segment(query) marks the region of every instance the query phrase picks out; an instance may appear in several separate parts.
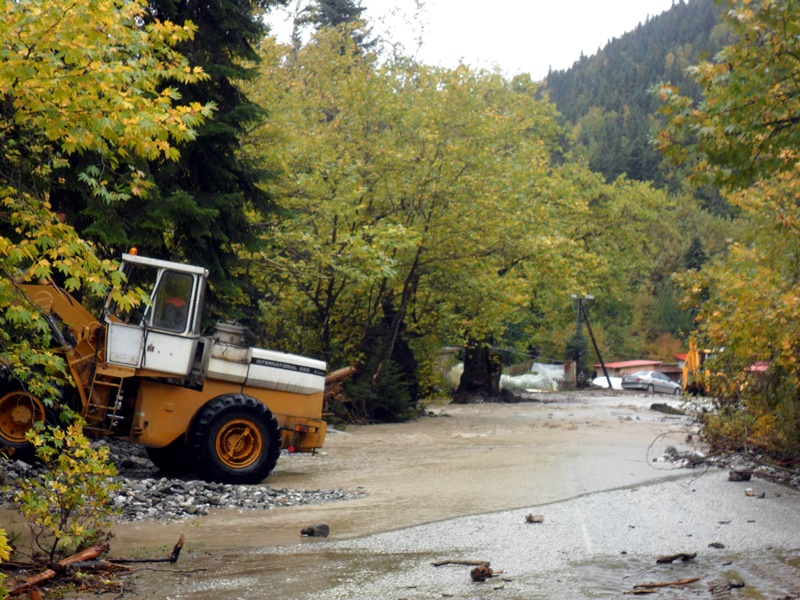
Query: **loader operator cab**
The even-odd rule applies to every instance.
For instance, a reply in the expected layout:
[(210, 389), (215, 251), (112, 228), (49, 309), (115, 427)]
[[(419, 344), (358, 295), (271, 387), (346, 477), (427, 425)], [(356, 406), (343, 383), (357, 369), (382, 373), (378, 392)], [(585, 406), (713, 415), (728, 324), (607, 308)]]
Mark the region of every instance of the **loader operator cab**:
[(197, 352), (200, 335), (203, 302), (208, 271), (200, 267), (143, 257), (133, 254), (123, 254), (121, 270), (125, 273), (129, 289), (138, 288), (149, 294), (150, 301), (146, 307), (138, 307), (128, 311), (120, 311), (111, 298), (107, 300), (105, 315), (108, 334), (106, 349), (106, 361), (113, 365), (156, 371), (167, 374), (185, 377), (189, 375)]
[(155, 294), (150, 298), (153, 302), (150, 321), (153, 327), (182, 334), (186, 333), (189, 310), (192, 300), (192, 291), (194, 280), (193, 275), (172, 271), (166, 271), (161, 275)]

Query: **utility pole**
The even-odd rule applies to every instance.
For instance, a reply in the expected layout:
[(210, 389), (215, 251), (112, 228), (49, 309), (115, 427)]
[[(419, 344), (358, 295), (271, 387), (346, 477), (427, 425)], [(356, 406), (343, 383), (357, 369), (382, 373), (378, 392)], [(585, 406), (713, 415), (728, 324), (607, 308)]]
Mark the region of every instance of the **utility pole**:
[[(613, 389), (612, 384), (592, 331), (587, 311), (584, 304), (584, 300), (589, 301), (594, 299), (593, 295), (588, 295), (580, 297), (575, 294), (570, 296), (578, 301), (576, 328), (576, 339), (580, 336), (581, 314), (584, 317), (593, 346), (601, 365), (605, 377), (607, 381), (609, 390)], [(576, 369), (578, 358), (576, 355)], [(577, 354), (577, 350), (574, 352)]]

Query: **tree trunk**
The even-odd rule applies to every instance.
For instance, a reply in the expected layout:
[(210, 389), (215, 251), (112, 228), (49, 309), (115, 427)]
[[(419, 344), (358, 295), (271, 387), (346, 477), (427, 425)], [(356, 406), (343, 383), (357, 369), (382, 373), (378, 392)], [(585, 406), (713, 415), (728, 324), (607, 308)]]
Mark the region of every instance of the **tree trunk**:
[(495, 399), (501, 396), (500, 385), (500, 378), (502, 367), (500, 356), (491, 351), (490, 340), (482, 343), (471, 339), (465, 347), (464, 362), (464, 368), (455, 397), (455, 403), (467, 403), (478, 400)]

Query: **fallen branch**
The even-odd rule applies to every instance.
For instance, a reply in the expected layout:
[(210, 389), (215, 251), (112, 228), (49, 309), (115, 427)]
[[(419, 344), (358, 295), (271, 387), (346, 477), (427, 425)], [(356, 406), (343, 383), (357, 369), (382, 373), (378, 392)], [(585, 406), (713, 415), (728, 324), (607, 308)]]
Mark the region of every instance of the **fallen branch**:
[(325, 377), (325, 384), (327, 385), (341, 380), (351, 376), (356, 373), (357, 369), (353, 366), (348, 366), (327, 374)]
[[(41, 573), (27, 578), (20, 584), (8, 591), (9, 596), (17, 596), (22, 594), (28, 592), (40, 584), (53, 578), (59, 573), (55, 570), (49, 568)], [(90, 548), (77, 553), (58, 562), (55, 566), (60, 567), (67, 567), (72, 564), (95, 559), (108, 549), (105, 544), (98, 542)]]
[(122, 565), (113, 563), (106, 560), (92, 560), (73, 563), (68, 567), (72, 571), (78, 570), (89, 571), (101, 571), (104, 573), (108, 574), (121, 571), (129, 571), (130, 569)]
[(694, 559), (697, 555), (696, 551), (695, 553), (680, 553), (669, 555), (659, 557), (656, 561), (658, 564), (671, 563), (679, 559), (685, 562)]
[(459, 560), (445, 560), (443, 561), (433, 562), (432, 565), (436, 567), (453, 564), (455, 565), (478, 566), (490, 566), (490, 561)]
[(109, 559), (108, 562), (116, 564), (152, 563), (173, 563), (177, 562), (185, 540), (184, 534), (182, 534), (174, 547), (171, 554), (168, 558), (150, 559)]
[(634, 590), (639, 589), (650, 589), (659, 588), (680, 586), (685, 585), (699, 581), (701, 579), (698, 577), (693, 577), (687, 579), (670, 582), (650, 583), (634, 585)]

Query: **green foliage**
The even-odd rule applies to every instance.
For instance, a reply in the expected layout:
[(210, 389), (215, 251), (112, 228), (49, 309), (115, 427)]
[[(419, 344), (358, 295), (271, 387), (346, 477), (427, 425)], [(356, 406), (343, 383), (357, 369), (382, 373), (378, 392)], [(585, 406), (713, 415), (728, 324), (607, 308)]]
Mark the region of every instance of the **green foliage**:
[[(11, 549), (7, 542), (8, 540), (4, 529), (0, 528), (0, 563), (9, 560)], [(4, 574), (0, 573), (0, 600), (4, 600), (7, 596), (7, 590), (4, 585), (4, 581), (6, 577)]]
[(688, 270), (699, 270), (708, 259), (708, 255), (703, 246), (702, 242), (698, 237), (693, 238), (691, 243), (683, 258), (683, 267)]
[(658, 329), (662, 332), (668, 333), (678, 338), (686, 339), (688, 335), (694, 328), (694, 312), (682, 309), (680, 302), (680, 296), (681, 292), (671, 280), (664, 280), (656, 284), (655, 293)]
[[(708, 433), (715, 441), (726, 440), (735, 447), (754, 444), (782, 457), (800, 455), (798, 416), (800, 412), (800, 361), (798, 356), (800, 333), (800, 248), (798, 242), (800, 183), (796, 168), (798, 103), (795, 79), (800, 12), (799, 3), (765, 0), (761, 2), (728, 2), (727, 21), (737, 37), (712, 60), (699, 64), (693, 71), (693, 77), (706, 91), (698, 106), (667, 85), (661, 91), (669, 123), (658, 139), (665, 150), (675, 160), (691, 160), (697, 181), (713, 181), (727, 189), (727, 200), (735, 208), (740, 224), (737, 234), (729, 240), (727, 251), (703, 262), (695, 257), (689, 266), (693, 269), (680, 278), (697, 312), (701, 346), (723, 350), (707, 370), (707, 385), (718, 399), (720, 414), (708, 421)], [(770, 366), (765, 374), (750, 370), (755, 363)]]
[(582, 329), (575, 332), (571, 338), (566, 342), (565, 360), (569, 360), (574, 361), (576, 372), (576, 384), (581, 387), (588, 385), (589, 375), (589, 361), (590, 357), (589, 350), (589, 339), (584, 335)]
[(661, 85), (660, 94), (665, 105), (661, 112), (670, 120), (659, 136), (660, 145), (674, 161), (684, 161), (692, 156), (695, 176), (702, 181), (712, 180), (721, 185), (735, 188), (749, 185), (769, 174), (792, 172), (795, 168), (800, 137), (796, 124), (800, 103), (800, 95), (795, 74), (798, 67), (800, 46), (800, 4), (793, 0), (763, 0), (758, 2), (727, 0), (724, 4), (729, 8), (725, 19), (733, 33), (734, 42), (724, 47), (713, 59), (701, 63), (691, 69), (691, 77), (704, 91), (703, 100), (697, 104), (670, 85)]
[(159, 86), (166, 80), (192, 81), (203, 77), (202, 71), (192, 68), (171, 46), (193, 35), (193, 27), (160, 22), (140, 27), (145, 2), (81, 1), (58, 5), (40, 0), (25, 0), (5, 4), (0, 25), (2, 56), (0, 63), (0, 96), (3, 100), (0, 133), (18, 154), (27, 149), (12, 143), (26, 132), (35, 132), (42, 144), (57, 143), (57, 149), (66, 154), (94, 151), (115, 167), (130, 153), (153, 159), (163, 156), (172, 160), (179, 155), (169, 142), (192, 139), (195, 127), (208, 109), (199, 104), (175, 105), (179, 93), (173, 88)]
[(108, 462), (108, 447), (93, 449), (82, 431), (83, 423), (76, 419), (65, 428), (45, 428), (29, 433), (28, 438), (35, 446), (37, 456), (45, 466), (45, 474), (41, 477), (20, 480), (20, 490), (15, 497), (32, 535), (32, 544), (52, 562), (105, 537), (113, 511), (110, 494), (120, 486), (109, 481), (117, 474), (115, 468)]
[(793, 461), (800, 455), (800, 405), (797, 401), (798, 382), (795, 375), (785, 372), (780, 366), (770, 365), (765, 371), (749, 372), (742, 378), (738, 359), (729, 355), (719, 355), (709, 366), (712, 376), (708, 379), (711, 393), (715, 395), (716, 410), (706, 415), (704, 421), (704, 432), (712, 445), (718, 449), (742, 451), (753, 449), (767, 453), (780, 460)]
[[(558, 133), (552, 106), (536, 98), (536, 87), (527, 77), (508, 81), (495, 73), (473, 71), (463, 66), (450, 70), (426, 67), (402, 57), (382, 63), (374, 55), (357, 52), (347, 29), (322, 29), (308, 45), (297, 51), (268, 42), (264, 44), (264, 73), (253, 93), (273, 108), (268, 122), (254, 133), (250, 150), (279, 174), (268, 188), (284, 219), (267, 223), (264, 251), (255, 259), (265, 292), (263, 306), (268, 339), (281, 340), (291, 349), (324, 356), (331, 364), (366, 364), (368, 333), (392, 306), (391, 332), (368, 379), (388, 372), (385, 367), (396, 351), (396, 333), (404, 327), (411, 341), (432, 337), (457, 346), (469, 337), (501, 336), (507, 323), (529, 307), (536, 293), (540, 304), (549, 304), (553, 286), (563, 286), (584, 265), (590, 275), (592, 260), (579, 261), (585, 250), (572, 239), (571, 215), (585, 214), (587, 200), (574, 172), (550, 165)], [(419, 356), (419, 363), (431, 363), (431, 356)], [(415, 341), (411, 344), (418, 350), (430, 347)]]
[(360, 20), (364, 7), (360, 6), (360, 2), (355, 0), (317, 0), (311, 8), (312, 14), (311, 20), (320, 27), (335, 27), (341, 25), (354, 23)]
[[(106, 174), (122, 166), (132, 157), (176, 159), (174, 143), (194, 138), (196, 127), (211, 109), (198, 103), (178, 104), (176, 89), (162, 86), (166, 80), (197, 81), (205, 76), (172, 49), (175, 44), (192, 37), (194, 28), (160, 21), (141, 27), (145, 3), (84, 0), (63, 5), (27, 0), (5, 4), (0, 27), (0, 136), (5, 150), (0, 159), (0, 274), (0, 363), (8, 365), (16, 377), (31, 386), (30, 391), (48, 403), (58, 396), (55, 390), (66, 378), (63, 361), (51, 349), (53, 333), (44, 313), (21, 293), (18, 283), (56, 281), (69, 291), (97, 297), (122, 283), (111, 262), (97, 259), (94, 248), (78, 236), (53, 209), (48, 197), (55, 170), (64, 168), (70, 155), (88, 153), (98, 158), (96, 166), (83, 172), (83, 179), (99, 197), (113, 197)], [(143, 174), (128, 170), (124, 195), (136, 194), (143, 181)]]
[[(242, 155), (240, 141), (246, 131), (263, 118), (265, 111), (242, 92), (243, 84), (254, 76), (258, 56), (255, 49), (266, 32), (261, 12), (273, 3), (263, 0), (225, 0), (218, 2), (155, 0), (147, 3), (143, 22), (154, 24), (167, 19), (176, 23), (191, 21), (195, 36), (178, 41), (176, 48), (207, 75), (203, 79), (186, 81), (170, 75), (162, 84), (174, 90), (185, 103), (202, 103), (214, 107), (213, 115), (194, 128), (192, 137), (179, 144), (180, 155), (167, 160), (159, 157), (146, 157), (148, 161), (136, 161), (136, 169), (148, 175), (149, 183), (138, 197), (120, 198), (113, 204), (95, 194), (71, 174), (96, 160), (94, 156), (72, 156), (66, 172), (59, 171), (66, 181), (54, 189), (51, 201), (86, 238), (95, 242), (102, 256), (114, 257), (134, 246), (144, 255), (199, 264), (209, 268), (211, 282), (207, 302), (211, 318), (250, 318), (257, 309), (240, 254), (243, 247), (252, 250), (256, 239), (251, 213), (260, 214), (270, 210), (269, 197), (256, 184), (269, 175)], [(109, 181), (115, 181), (115, 174), (109, 174)]]
[[(416, 414), (414, 410), (416, 403), (410, 392), (407, 378), (395, 361), (390, 361), (384, 365), (383, 371), (375, 381), (374, 385), (369, 377), (359, 377), (353, 382), (345, 385), (345, 389), (354, 406), (351, 410), (350, 417), (361, 418), (371, 422), (402, 422), (410, 419)], [(365, 373), (374, 373), (376, 368), (376, 360), (366, 364)]]
[(373, 50), (376, 44), (376, 40), (368, 41), (370, 29), (367, 23), (362, 17), (365, 7), (361, 6), (360, 0), (312, 0), (302, 7), (302, 0), (298, 0), (297, 16), (294, 24), (293, 43), (299, 49), (301, 32), (310, 26), (315, 32), (323, 28), (341, 28), (347, 31), (353, 42), (352, 46), (345, 44), (340, 47), (339, 52), (356, 52)]
[[(50, 202), (50, 190), (65, 183), (61, 175), (75, 156), (93, 157), (71, 176), (102, 201), (119, 201), (142, 194), (147, 184), (146, 174), (135, 168), (138, 160), (178, 159), (176, 144), (195, 138), (195, 128), (210, 114), (212, 106), (197, 102), (179, 103), (179, 92), (166, 82), (195, 83), (206, 76), (175, 51), (175, 45), (192, 37), (195, 28), (158, 20), (144, 25), (146, 1), (78, 0), (67, 4), (25, 0), (5, 3), (0, 10), (0, 163), (0, 354), (4, 380), (10, 376), (49, 407), (55, 407), (68, 377), (60, 349), (59, 326), (47, 313), (47, 306), (36, 305), (19, 288), (24, 283), (56, 283), (86, 301), (109, 292), (126, 307), (138, 301), (136, 294), (120, 292), (122, 280), (113, 263), (97, 257), (94, 246), (82, 239)], [(59, 553), (98, 537), (107, 524), (109, 489), (107, 480), (113, 473), (104, 452), (91, 450), (76, 421), (66, 428), (31, 432), (31, 440), (48, 469), (44, 479), (23, 482), (18, 499), (34, 534), (34, 542), (53, 559)]]

